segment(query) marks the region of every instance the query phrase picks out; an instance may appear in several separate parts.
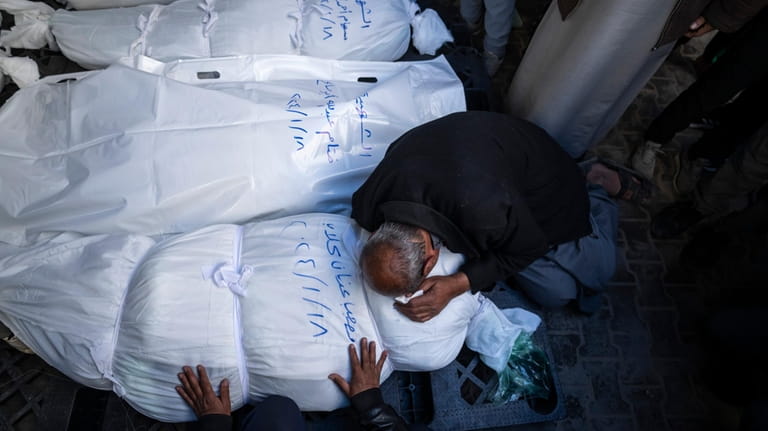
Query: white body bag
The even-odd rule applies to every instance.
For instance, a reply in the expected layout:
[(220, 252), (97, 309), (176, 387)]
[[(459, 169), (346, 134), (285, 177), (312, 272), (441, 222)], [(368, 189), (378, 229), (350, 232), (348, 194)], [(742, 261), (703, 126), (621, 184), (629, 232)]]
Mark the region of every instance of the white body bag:
[(239, 223), (255, 218), (275, 217), (312, 211), (348, 213), (351, 195), (381, 160), (389, 144), (409, 129), (450, 113), (466, 109), (462, 85), (444, 59), (406, 63), (344, 62), (295, 56), (266, 56), (186, 61), (166, 64), (140, 58), (142, 70), (121, 66), (70, 76), (49, 77), (35, 85), (20, 89), (0, 110), (0, 241), (20, 245), (36, 241), (39, 233), (47, 231), (69, 231), (88, 234), (131, 232), (150, 235), (182, 232), (216, 223)]
[[(453, 299), (439, 315), (425, 323), (412, 322), (393, 309), (393, 300), (365, 289), (356, 257), (368, 234), (346, 217), (332, 214), (307, 214), (243, 225), (216, 225), (158, 241), (145, 236), (124, 234), (80, 237), (75, 234), (63, 234), (29, 248), (17, 248), (0, 259), (0, 320), (47, 362), (81, 384), (116, 392), (142, 413), (160, 420), (174, 422), (194, 420), (194, 414), (174, 390), (182, 365), (204, 364), (213, 382), (229, 378), (232, 409), (272, 394), (290, 397), (304, 410), (331, 410), (348, 404), (345, 396), (327, 377), (332, 371), (351, 378), (347, 346), (366, 337), (391, 353), (380, 378), (383, 382), (392, 370), (431, 371), (448, 365), (460, 351), (472, 317), (479, 312), (481, 300), (468, 292)], [(462, 262), (461, 256), (444, 251), (433, 275), (453, 273)]]

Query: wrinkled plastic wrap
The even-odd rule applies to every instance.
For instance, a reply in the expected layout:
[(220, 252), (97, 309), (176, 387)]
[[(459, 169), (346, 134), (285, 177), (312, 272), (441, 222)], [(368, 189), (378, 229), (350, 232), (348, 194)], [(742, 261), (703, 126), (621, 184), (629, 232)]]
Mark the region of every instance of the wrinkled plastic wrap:
[(126, 232), (150, 235), (183, 232), (215, 223), (240, 223), (255, 218), (272, 218), (311, 211), (349, 213), (351, 196), (382, 158), (389, 144), (409, 129), (442, 116), (465, 109), (463, 87), (444, 58), (412, 63), (345, 62), (296, 56), (266, 56), (186, 61), (164, 64), (145, 59), (138, 66), (148, 72), (117, 65), (102, 71), (47, 78), (16, 93), (0, 110), (0, 241), (16, 244), (30, 244), (44, 231), (70, 231), (88, 234)]
[(528, 399), (533, 398), (549, 399), (554, 389), (551, 385), (552, 379), (550, 373), (549, 362), (546, 354), (534, 344), (530, 334), (523, 332), (516, 339), (506, 367), (498, 376), (498, 382), (489, 398), (492, 402), (499, 403), (511, 402), (524, 398)]
[[(112, 389), (141, 413), (160, 420), (174, 422), (194, 420), (194, 414), (174, 390), (181, 365), (204, 363), (213, 382), (229, 379), (233, 409), (271, 394), (289, 396), (304, 410), (331, 410), (348, 404), (345, 396), (327, 377), (332, 371), (351, 378), (347, 345), (366, 337), (391, 352), (381, 376), (382, 382), (394, 368), (431, 371), (452, 362), (461, 347), (468, 321), (479, 307), (477, 296), (466, 294), (454, 299), (442, 313), (425, 325), (405, 319), (391, 320), (393, 299), (368, 301), (372, 292), (364, 286), (356, 258), (368, 234), (347, 217), (330, 214), (305, 214), (243, 225), (216, 225), (157, 241), (141, 235), (56, 236), (34, 246), (14, 251), (3, 248), (0, 260), (0, 320), (41, 357), (75, 381), (100, 389)], [(462, 257), (445, 255), (437, 265), (439, 275), (454, 272)]]

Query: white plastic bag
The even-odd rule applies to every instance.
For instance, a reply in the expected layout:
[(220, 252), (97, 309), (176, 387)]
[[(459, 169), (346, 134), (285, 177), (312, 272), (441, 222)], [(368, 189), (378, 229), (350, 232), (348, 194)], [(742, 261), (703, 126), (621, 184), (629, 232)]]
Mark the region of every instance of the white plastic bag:
[(505, 369), (516, 340), (521, 333), (533, 333), (542, 321), (537, 315), (521, 308), (516, 308), (501, 310), (491, 301), (482, 296), (480, 309), (472, 318), (469, 324), (466, 342), (468, 348), (478, 353), (483, 362), (498, 373)]
[(440, 18), (436, 11), (430, 9), (426, 9), (414, 17), (412, 21), (413, 31), (413, 43), (415, 48), (422, 54), (434, 55), (443, 44), (454, 40), (450, 32)]
[(342, 62), (295, 56), (268, 56), (182, 62), (165, 65), (147, 60), (141, 64), (168, 77), (115, 65), (103, 71), (49, 78), (21, 90), (0, 109), (0, 241), (23, 245), (43, 231), (71, 231), (89, 234), (123, 232), (150, 234), (182, 232), (212, 224), (242, 222), (255, 217), (275, 217), (311, 211), (348, 213), (351, 195), (378, 163), (389, 144), (410, 128), (465, 108), (462, 86), (444, 58), (423, 62), (401, 63)]

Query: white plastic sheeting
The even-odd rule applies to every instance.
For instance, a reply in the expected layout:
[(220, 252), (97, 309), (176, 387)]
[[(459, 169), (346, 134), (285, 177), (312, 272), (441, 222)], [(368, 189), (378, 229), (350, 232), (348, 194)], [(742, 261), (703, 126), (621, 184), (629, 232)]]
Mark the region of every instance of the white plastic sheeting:
[(0, 111), (0, 241), (15, 244), (28, 244), (44, 231), (70, 231), (88, 234), (130, 232), (150, 235), (186, 231), (216, 223), (238, 223), (254, 218), (276, 217), (312, 211), (347, 213), (351, 195), (378, 163), (389, 144), (406, 131), (430, 120), (465, 109), (463, 87), (444, 58), (410, 63), (343, 62), (294, 56), (265, 56), (176, 62), (166, 65), (143, 58), (138, 65), (157, 74), (115, 65), (103, 71), (49, 77), (16, 93)]
[[(175, 422), (195, 419), (193, 413), (174, 390), (181, 365), (204, 363), (213, 381), (229, 378), (233, 408), (273, 393), (290, 397), (304, 410), (330, 410), (346, 405), (345, 397), (327, 377), (333, 371), (349, 378), (351, 374), (346, 346), (367, 337), (389, 351), (394, 361), (388, 361), (381, 376), (382, 382), (395, 368), (425, 370), (439, 369), (454, 359), (462, 345), (470, 319), (479, 307), (479, 298), (468, 293), (453, 300), (442, 313), (426, 324), (392, 318), (392, 298), (367, 300), (373, 292), (364, 288), (356, 257), (367, 234), (347, 217), (329, 214), (306, 214), (244, 225), (216, 225), (159, 241), (136, 235), (103, 235), (87, 237), (65, 234), (0, 259), (0, 318), (15, 334), (45, 360), (78, 382), (101, 389), (112, 389), (141, 412), (156, 419)], [(438, 273), (453, 273), (461, 259), (447, 253), (438, 264)]]
[(0, 46), (11, 47), (39, 48), (48, 43), (53, 47), (57, 41), (64, 55), (86, 68), (99, 68), (111, 64), (124, 57), (146, 55), (162, 61), (241, 55), (274, 54), (298, 54), (331, 59), (389, 61), (399, 59), (407, 50), (411, 34), (411, 24), (419, 37), (416, 46), (423, 53), (433, 53), (445, 42), (451, 41), (452, 37), (437, 14), (429, 9), (419, 15), (419, 6), (412, 0), (359, 1), (355, 0), (180, 0), (167, 4), (143, 4), (133, 7), (115, 3), (114, 9), (82, 11), (53, 10), (44, 4), (25, 0), (0, 0), (0, 9), (13, 13), (17, 21), (16, 28), (0, 36)]

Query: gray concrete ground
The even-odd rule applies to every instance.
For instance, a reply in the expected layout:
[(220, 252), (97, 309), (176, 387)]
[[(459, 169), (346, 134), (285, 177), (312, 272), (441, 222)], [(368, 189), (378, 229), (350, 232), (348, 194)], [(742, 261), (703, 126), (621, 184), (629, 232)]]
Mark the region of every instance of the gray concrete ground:
[[(708, 309), (708, 290), (714, 281), (684, 270), (677, 260), (683, 239), (656, 241), (650, 237), (648, 228), (651, 214), (663, 204), (676, 198), (670, 183), (673, 154), (668, 154), (658, 173), (662, 191), (648, 209), (622, 203), (621, 207), (618, 269), (599, 312), (588, 318), (569, 309), (542, 312), (549, 329), (548, 335), (566, 400), (567, 417), (559, 422), (527, 425), (508, 429), (531, 430), (606, 430), (669, 431), (724, 429), (734, 422), (735, 411), (715, 401), (703, 384), (701, 372), (700, 324)], [(57, 402), (70, 403), (78, 387), (36, 358), (19, 354), (2, 344), (0, 348), (0, 430), (65, 429), (62, 419), (44, 408)], [(598, 154), (620, 161), (626, 160), (632, 148), (641, 142), (644, 129), (656, 114), (695, 78), (691, 61), (703, 47), (703, 40), (677, 49), (646, 86), (615, 128), (595, 150)], [(549, 0), (518, 0), (518, 7), (524, 21), (524, 28), (513, 30), (504, 64), (493, 82), (494, 91), (500, 98), (507, 86), (536, 24)], [(184, 429), (183, 425), (158, 424), (141, 417), (116, 397), (104, 395), (109, 399), (93, 401), (101, 411), (111, 412), (115, 422), (103, 425), (103, 429), (157, 430)], [(688, 144), (698, 136), (687, 130), (676, 138), (677, 149)], [(431, 1), (444, 13), (454, 10), (454, 0)]]

